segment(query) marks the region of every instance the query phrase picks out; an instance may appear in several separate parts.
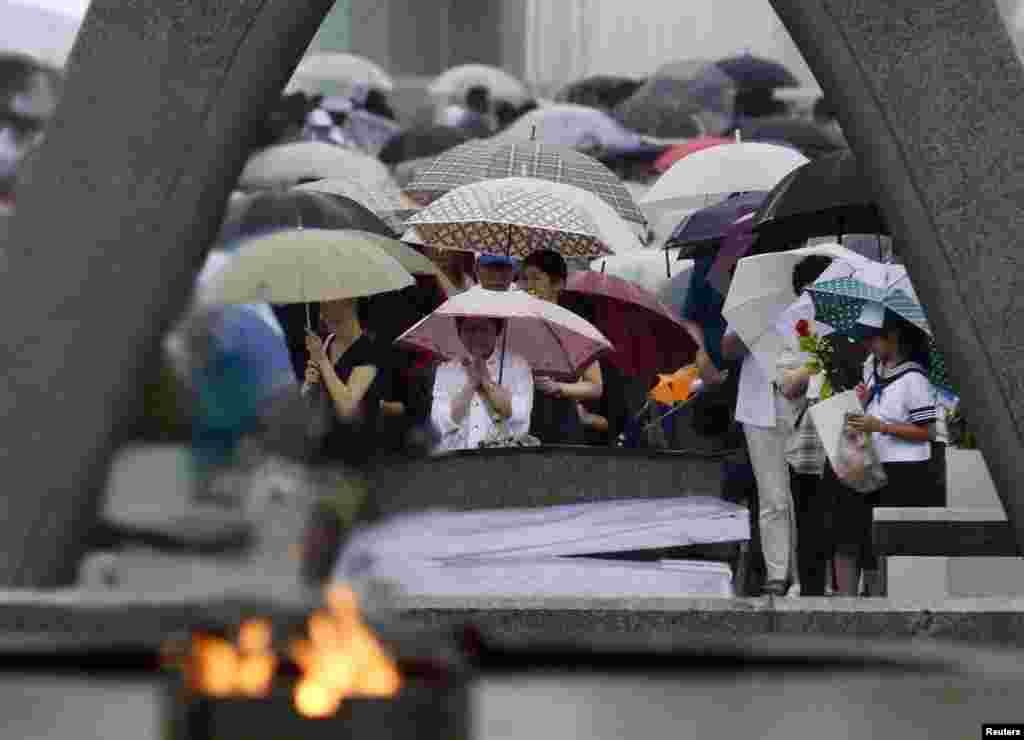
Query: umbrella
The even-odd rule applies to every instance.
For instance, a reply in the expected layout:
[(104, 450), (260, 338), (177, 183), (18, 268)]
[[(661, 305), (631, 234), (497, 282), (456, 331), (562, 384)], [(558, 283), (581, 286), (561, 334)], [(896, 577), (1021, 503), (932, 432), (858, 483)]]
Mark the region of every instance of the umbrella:
[(692, 97), (688, 82), (664, 78), (653, 78), (640, 87), (632, 96), (614, 108), (615, 117), (626, 127), (646, 135), (663, 139), (693, 138), (704, 134), (704, 127), (698, 117), (703, 109), (702, 105)]
[(650, 149), (636, 132), (625, 129), (619, 122), (603, 111), (590, 107), (575, 104), (562, 103), (536, 109), (522, 116), (508, 128), (499, 134), (497, 138), (502, 141), (519, 140), (533, 140), (548, 145), (566, 147), (582, 151), (612, 154), (642, 151)]
[(838, 332), (847, 333), (851, 331), (863, 314), (866, 303), (881, 306), (880, 314), (890, 312), (916, 326), (929, 336), (929, 378), (939, 390), (958, 395), (959, 391), (949, 377), (944, 359), (935, 342), (923, 308), (920, 303), (905, 267), (898, 265), (868, 262), (849, 265), (846, 274), (840, 277), (828, 275), (820, 278), (807, 288), (814, 302), (816, 320), (828, 325)]
[(842, 263), (859, 265), (867, 261), (857, 254), (838, 245), (822, 245), (783, 252), (745, 257), (739, 261), (723, 307), (722, 314), (770, 378), (775, 376), (777, 359), (784, 348), (784, 339), (775, 329), (775, 323), (780, 315), (799, 298), (793, 291), (793, 269), (806, 257), (818, 254), (842, 261), (830, 267), (825, 274), (833, 274), (846, 266)]
[(794, 170), (774, 187), (759, 210), (755, 220), (755, 230), (760, 234), (759, 247), (784, 246), (816, 236), (841, 235), (845, 233), (888, 234), (889, 230), (878, 207), (871, 187), (852, 152), (847, 150), (821, 157)]
[(458, 316), (492, 317), (507, 320), (503, 341), (509, 351), (522, 356), (536, 373), (573, 380), (602, 353), (613, 349), (612, 345), (598, 329), (566, 308), (533, 297), (524, 291), (490, 291), (477, 286), (450, 299), (435, 311), (404, 333), (397, 341), (401, 345), (430, 352), (446, 359), (463, 357), (467, 353), (458, 336), (454, 319)]
[(823, 128), (812, 121), (784, 116), (772, 116), (752, 120), (742, 127), (742, 140), (785, 144), (797, 149), (809, 158), (814, 159), (823, 155), (847, 149), (847, 143), (840, 138), (831, 134)]
[(699, 376), (699, 371), (693, 364), (681, 368), (670, 374), (658, 374), (658, 382), (648, 393), (649, 399), (670, 407), (676, 403), (688, 400), (695, 391), (696, 382)]
[(338, 177), (357, 180), (367, 187), (375, 190), (395, 186), (385, 165), (378, 160), (363, 153), (321, 142), (297, 142), (270, 147), (254, 155), (246, 165), (239, 179), (239, 188), (246, 190), (251, 190), (295, 185), (303, 182)]
[(756, 241), (757, 237), (752, 231), (756, 213), (749, 213), (742, 216), (726, 229), (722, 239), (722, 244), (708, 273), (708, 281), (722, 296), (727, 294), (731, 280), (731, 271), (738, 261), (750, 252)]
[(0, 55), (26, 55), (39, 63), (57, 69), (63, 68), (71, 51), (88, 4), (85, 0), (78, 2), (76, 8), (74, 3), (62, 3), (59, 10), (50, 4), (37, 2), (33, 0), (0, 0), (0, 28), (4, 29), (0, 37)]
[(429, 94), (434, 96), (464, 98), (468, 90), (475, 86), (482, 86), (488, 89), (492, 99), (507, 101), (516, 105), (521, 105), (529, 99), (529, 94), (523, 83), (499, 68), (488, 65), (474, 64), (467, 64), (450, 68), (432, 81), (428, 88)]
[(718, 249), (729, 228), (742, 216), (756, 212), (767, 195), (766, 191), (756, 191), (735, 195), (718, 204), (693, 213), (674, 230), (665, 245), (666, 249), (681, 247), (680, 259), (694, 255), (709, 248)]
[(590, 267), (595, 271), (627, 280), (653, 294), (677, 316), (681, 314), (688, 290), (690, 277), (694, 264), (693, 260), (674, 261), (668, 262), (664, 252), (650, 248), (634, 250), (595, 261)]
[(592, 193), (575, 186), (533, 178), (503, 178), (501, 179), (484, 181), (475, 185), (488, 190), (500, 189), (508, 185), (516, 185), (539, 192), (547, 192), (558, 198), (569, 201), (580, 208), (593, 223), (597, 230), (597, 236), (615, 253), (642, 248), (635, 226), (625, 221), (613, 208), (600, 198)]
[(365, 57), (346, 53), (324, 52), (309, 55), (300, 62), (285, 92), (300, 90), (311, 94), (342, 95), (348, 94), (361, 87), (381, 90), (388, 93), (393, 90), (394, 84), (390, 76), (379, 66)]
[(399, 290), (414, 284), (414, 279), (399, 263), (379, 247), (379, 236), (355, 230), (300, 229), (280, 231), (248, 240), (235, 253), (230, 262), (210, 280), (199, 298), (206, 303), (306, 303), (355, 298)]
[(414, 128), (401, 133), (390, 140), (377, 155), (381, 161), (392, 166), (406, 161), (436, 156), (458, 145), (469, 141), (472, 137), (457, 128), (439, 125)]
[(597, 227), (582, 208), (571, 201), (517, 178), (510, 182), (504, 181), (477, 183), (456, 188), (408, 220), (407, 225), (413, 226), (430, 246), (491, 254), (525, 257), (536, 251), (552, 249), (568, 257), (585, 257), (605, 255), (612, 253), (599, 236)]
[(642, 85), (643, 81), (635, 80), (630, 78), (605, 75), (595, 75), (570, 84), (562, 88), (555, 96), (557, 102), (589, 106), (609, 110), (628, 98)]
[(654, 168), (658, 173), (663, 173), (670, 169), (673, 164), (692, 153), (717, 145), (734, 143), (735, 139), (709, 136), (704, 136), (687, 142), (672, 145), (654, 162)]
[(718, 60), (715, 64), (718, 68), (734, 80), (738, 87), (747, 89), (791, 87), (799, 87), (799, 82), (793, 74), (784, 66), (777, 62), (747, 53)]
[(344, 177), (334, 177), (305, 183), (295, 186), (293, 190), (316, 192), (346, 197), (362, 205), (374, 213), (397, 234), (404, 229), (404, 222), (411, 210), (417, 210), (416, 205), (404, 195), (393, 181), (382, 181), (372, 187), (357, 180)]
[(646, 206), (661, 209), (682, 208), (709, 198), (738, 192), (769, 191), (790, 172), (809, 161), (805, 156), (787, 147), (758, 143), (737, 143), (731, 145), (710, 147), (690, 154), (672, 166), (654, 185), (641, 202)]
[(418, 170), (413, 181), (404, 189), (405, 193), (422, 205), (426, 205), (456, 187), (485, 180), (516, 176), (538, 178), (577, 186), (589, 191), (605, 200), (626, 220), (644, 225), (646, 221), (629, 192), (613, 172), (596, 160), (569, 148), (545, 145), (537, 142), (486, 139), (467, 142), (441, 155)]
[(395, 232), (381, 219), (359, 202), (343, 196), (308, 190), (290, 189), (292, 190), (257, 192), (234, 199), (221, 230), (221, 240), (229, 242), (266, 231), (285, 228), (354, 229), (386, 236), (395, 236)]
[(582, 271), (571, 275), (561, 295), (570, 303), (582, 298), (584, 305), (591, 309), (591, 320), (614, 344), (615, 350), (607, 359), (627, 375), (647, 379), (658, 373), (671, 371), (693, 361), (697, 348), (696, 343), (682, 323), (655, 295), (625, 279), (592, 271)]

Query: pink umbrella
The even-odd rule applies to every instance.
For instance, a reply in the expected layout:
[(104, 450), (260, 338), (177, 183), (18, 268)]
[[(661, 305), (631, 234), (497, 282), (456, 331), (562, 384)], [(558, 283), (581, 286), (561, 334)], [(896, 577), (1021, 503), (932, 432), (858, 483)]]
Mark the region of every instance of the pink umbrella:
[(595, 325), (613, 341), (616, 349), (607, 359), (627, 375), (652, 381), (657, 373), (672, 372), (693, 361), (697, 348), (696, 343), (681, 321), (655, 295), (625, 279), (592, 271), (580, 271), (571, 276), (562, 294), (568, 303), (581, 296), (593, 309), (591, 317)]
[(602, 353), (614, 349), (608, 339), (592, 325), (567, 309), (531, 296), (524, 291), (493, 291), (475, 287), (448, 300), (435, 311), (412, 327), (396, 340), (401, 345), (430, 352), (447, 360), (466, 356), (467, 352), (457, 333), (455, 317), (489, 317), (505, 319), (507, 327), (501, 348), (522, 356), (536, 373), (567, 380), (575, 380), (581, 371)]
[(733, 143), (734, 139), (709, 136), (704, 136), (684, 143), (672, 145), (662, 154), (658, 157), (654, 164), (654, 169), (660, 173), (664, 173), (676, 162), (692, 153), (718, 145)]

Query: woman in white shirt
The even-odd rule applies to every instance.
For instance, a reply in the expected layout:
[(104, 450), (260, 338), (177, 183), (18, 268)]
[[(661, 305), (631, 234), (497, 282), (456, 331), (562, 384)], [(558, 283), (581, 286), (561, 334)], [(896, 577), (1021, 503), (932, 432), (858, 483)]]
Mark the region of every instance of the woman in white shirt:
[[(532, 371), (524, 358), (509, 352), (504, 353), (503, 370), (498, 366), (503, 361), (498, 339), (504, 326), (502, 319), (478, 317), (457, 317), (455, 321), (460, 338), (468, 353), (468, 357), (443, 363), (436, 371), (431, 418), (441, 437), (435, 452), (476, 448), (480, 442), (497, 433), (515, 437), (529, 432), (534, 390)], [(502, 381), (498, 385), (499, 370)]]
[(879, 491), (865, 496), (844, 488), (837, 503), (835, 568), (840, 594), (856, 596), (861, 570), (872, 571), (878, 568), (871, 546), (872, 509), (876, 506), (945, 506), (945, 492), (930, 463), (938, 415), (935, 390), (927, 376), (928, 340), (924, 332), (892, 312), (886, 311), (881, 329), (858, 324), (858, 336), (872, 354), (865, 363), (864, 382), (855, 389), (865, 410), (864, 414), (851, 417), (850, 427), (872, 434), (872, 441), (886, 472), (888, 483)]

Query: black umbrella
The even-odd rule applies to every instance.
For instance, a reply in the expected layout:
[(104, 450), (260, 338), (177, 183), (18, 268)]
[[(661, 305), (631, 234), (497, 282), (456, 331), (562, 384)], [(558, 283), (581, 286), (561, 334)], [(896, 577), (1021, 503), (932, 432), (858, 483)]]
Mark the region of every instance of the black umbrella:
[[(379, 217), (355, 201), (344, 197), (310, 191), (286, 190), (282, 191), (265, 191), (246, 196), (233, 203), (221, 231), (221, 241), (228, 242), (283, 228), (357, 229), (393, 238), (398, 237)], [(306, 362), (305, 331), (308, 320), (314, 327), (319, 325), (318, 305), (290, 304), (272, 306), (273, 311), (284, 329), (293, 367), (299, 380), (304, 379)]]
[(555, 97), (556, 101), (603, 109), (610, 110), (633, 95), (643, 84), (643, 80), (637, 80), (625, 77), (606, 75), (595, 75), (569, 84), (560, 90)]
[(391, 166), (407, 161), (436, 156), (470, 139), (470, 135), (463, 130), (446, 126), (436, 125), (423, 128), (413, 128), (393, 137), (383, 148), (377, 156), (381, 161)]
[(813, 237), (849, 234), (890, 234), (872, 188), (851, 151), (845, 150), (824, 156), (801, 166), (785, 177), (768, 195), (755, 217), (754, 229), (758, 236), (755, 252), (773, 251)]
[(765, 88), (798, 87), (800, 83), (791, 72), (783, 65), (774, 61), (746, 53), (717, 61), (715, 65), (734, 80), (739, 88)]
[(837, 136), (830, 133), (815, 123), (811, 121), (782, 116), (773, 116), (752, 120), (742, 127), (741, 132), (743, 140), (771, 143), (779, 143), (791, 146), (799, 150), (810, 159), (815, 159), (823, 155), (847, 149), (846, 142)]

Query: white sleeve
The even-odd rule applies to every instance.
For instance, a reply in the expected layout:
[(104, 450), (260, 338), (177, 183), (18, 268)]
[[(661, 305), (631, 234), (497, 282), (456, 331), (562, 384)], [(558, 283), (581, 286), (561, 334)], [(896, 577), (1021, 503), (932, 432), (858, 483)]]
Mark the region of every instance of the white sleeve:
[(533, 374), (529, 365), (523, 358), (517, 355), (512, 355), (511, 372), (504, 380), (503, 385), (511, 396), (512, 414), (508, 422), (509, 434), (516, 435), (528, 434), (529, 430), (534, 394)]
[(930, 381), (924, 376), (914, 371), (901, 379), (902, 396), (907, 422), (918, 425), (926, 425), (936, 422), (938, 418), (935, 390)]
[(431, 414), (431, 419), (444, 439), (461, 431), (464, 425), (454, 421), (451, 414), (451, 401), (458, 393), (465, 380), (464, 370), (454, 362), (447, 362), (438, 367), (435, 376)]

